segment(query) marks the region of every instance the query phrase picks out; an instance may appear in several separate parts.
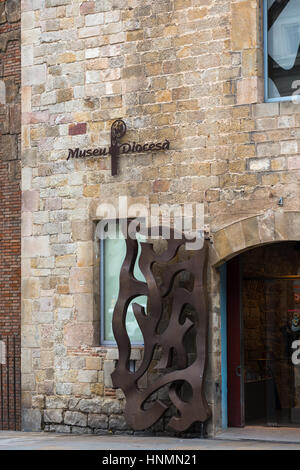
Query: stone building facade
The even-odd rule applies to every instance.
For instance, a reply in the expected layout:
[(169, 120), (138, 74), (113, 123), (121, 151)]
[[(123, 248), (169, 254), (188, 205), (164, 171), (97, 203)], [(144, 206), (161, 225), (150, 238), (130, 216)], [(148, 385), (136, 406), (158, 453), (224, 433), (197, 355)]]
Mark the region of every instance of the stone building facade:
[[(23, 0), (21, 6), (22, 28), (22, 369), (22, 397), (23, 429), (71, 432), (131, 432), (123, 416), (124, 394), (112, 386), (111, 375), (118, 359), (117, 348), (100, 345), (100, 315), (95, 293), (95, 268), (97, 261), (94, 237), (96, 223), (101, 219), (100, 206), (104, 203), (118, 203), (119, 196), (127, 196), (129, 203), (154, 204), (204, 204), (206, 229), (210, 247), (208, 268), (209, 342), (205, 391), (212, 413), (207, 429), (212, 435), (222, 427), (222, 367), (220, 265), (248, 249), (269, 243), (300, 240), (299, 178), (300, 174), (300, 106), (292, 101), (264, 103), (263, 30), (263, 9), (260, 0), (97, 0)], [(170, 141), (170, 148), (165, 151), (122, 155), (119, 159), (118, 175), (111, 176), (111, 158), (67, 158), (69, 149), (84, 149), (109, 146), (111, 124), (117, 119), (123, 119), (127, 126), (127, 139), (138, 143)], [(7, 146), (16, 145), (17, 118), (12, 118), (9, 128), (3, 132), (2, 141)], [(11, 147), (2, 152), (2, 160), (11, 175), (17, 179), (17, 160), (8, 159)], [(132, 349), (132, 360), (137, 363), (141, 359), (142, 347)], [(12, 116), (17, 109), (17, 93), (9, 108)], [(166, 433), (163, 421), (153, 431)], [(16, 47), (18, 38), (13, 37), (7, 47)]]

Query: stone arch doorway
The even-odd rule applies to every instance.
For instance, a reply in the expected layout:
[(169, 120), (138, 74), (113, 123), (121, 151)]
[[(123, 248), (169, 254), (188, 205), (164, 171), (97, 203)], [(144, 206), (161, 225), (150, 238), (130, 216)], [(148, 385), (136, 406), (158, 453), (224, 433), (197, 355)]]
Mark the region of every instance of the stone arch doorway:
[(228, 260), (245, 251), (262, 245), (284, 241), (300, 241), (300, 211), (274, 211), (270, 210), (262, 214), (235, 222), (225, 227), (218, 229), (212, 231), (213, 248), (212, 257), (212, 263), (214, 267), (218, 267)]
[[(224, 336), (224, 299), (221, 294), (222, 352), (222, 402), (223, 426), (242, 426), (248, 424), (300, 426), (300, 391), (298, 385), (300, 374), (300, 366), (292, 365), (292, 343), (298, 339), (297, 332), (293, 332), (293, 321), (297, 323), (300, 312), (299, 294), (300, 284), (300, 212), (276, 213), (269, 213), (236, 223), (219, 231), (214, 234), (215, 267), (221, 267), (221, 290), (224, 298), (224, 273), (226, 284), (225, 318), (226, 322)], [(224, 361), (226, 365), (224, 375)]]

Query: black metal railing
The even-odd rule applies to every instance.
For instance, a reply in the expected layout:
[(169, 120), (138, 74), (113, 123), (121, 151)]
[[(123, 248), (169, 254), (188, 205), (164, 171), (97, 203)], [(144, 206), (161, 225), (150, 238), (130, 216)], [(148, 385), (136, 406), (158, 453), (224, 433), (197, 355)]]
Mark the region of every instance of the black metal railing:
[(11, 335), (0, 335), (0, 430), (20, 430), (20, 392), (21, 388), (20, 365), (20, 335), (13, 334)]

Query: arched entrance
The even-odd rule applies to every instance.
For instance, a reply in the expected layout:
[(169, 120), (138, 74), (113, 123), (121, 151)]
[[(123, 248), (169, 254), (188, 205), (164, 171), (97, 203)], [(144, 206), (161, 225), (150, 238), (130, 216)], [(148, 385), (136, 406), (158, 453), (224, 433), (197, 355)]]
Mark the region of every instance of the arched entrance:
[(229, 261), (227, 268), (228, 282), (227, 322), (228, 332), (227, 342), (228, 358), (228, 425), (241, 426), (249, 424), (276, 426), (285, 425), (300, 425), (300, 367), (294, 353), (299, 347), (300, 333), (300, 242), (282, 242), (277, 244), (268, 245), (250, 250)]
[[(297, 353), (300, 343), (300, 302), (300, 232), (299, 228), (300, 216), (298, 212), (277, 214), (273, 213), (239, 222), (216, 233), (214, 247), (218, 260), (216, 265), (222, 265), (221, 272), (227, 283), (225, 295), (226, 301), (224, 306), (224, 287), (221, 283), (223, 309), (222, 328), (222, 373), (223, 389), (226, 388), (226, 405), (223, 399), (223, 415), (225, 407), (229, 426), (243, 426), (249, 424), (276, 426), (300, 426), (300, 367)], [(224, 308), (226, 312), (225, 336), (224, 334)]]

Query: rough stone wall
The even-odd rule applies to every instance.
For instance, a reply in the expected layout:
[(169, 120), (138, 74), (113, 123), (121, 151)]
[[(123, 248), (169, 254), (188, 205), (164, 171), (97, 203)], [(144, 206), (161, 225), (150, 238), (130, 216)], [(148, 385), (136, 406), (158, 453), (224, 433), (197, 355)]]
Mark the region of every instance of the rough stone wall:
[[(22, 18), (23, 40), (23, 205), (23, 388), (24, 426), (31, 429), (46, 425), (53, 429), (82, 429), (88, 420), (99, 419), (106, 429), (122, 430), (122, 393), (111, 388), (110, 373), (114, 367), (115, 351), (98, 347), (99, 316), (94, 296), (94, 222), (100, 218), (97, 208), (101, 202), (117, 202), (120, 195), (127, 195), (132, 202), (169, 204), (191, 202), (206, 204), (206, 220), (213, 234), (222, 227), (257, 214), (267, 214), (269, 209), (277, 210), (279, 197), (284, 196), (284, 210), (298, 209), (300, 159), (298, 153), (300, 107), (289, 103), (263, 104), (261, 9), (258, 0), (241, 1), (225, 0), (146, 0), (142, 3), (136, 0), (26, 0), (23, 4)], [(170, 140), (171, 150), (161, 153), (127, 155), (119, 159), (119, 176), (110, 177), (110, 158), (66, 159), (70, 148), (88, 148), (109, 145), (111, 123), (117, 118), (124, 118), (128, 126), (127, 139), (138, 142)], [(207, 382), (207, 396), (214, 411), (213, 428), (220, 424), (220, 328), (218, 275), (210, 270), (210, 303), (209, 368)], [(84, 400), (111, 405), (107, 417), (82, 415)], [(237, 229), (230, 239), (222, 235), (224, 248), (241, 241), (248, 235)], [(102, 425), (89, 428), (102, 429)]]
[(263, 103), (263, 54), (262, 9), (259, 2), (253, 0), (225, 2), (231, 15), (225, 21), (228, 31), (228, 53), (232, 60), (232, 66), (219, 69), (219, 78), (223, 78), (224, 93), (221, 102), (221, 108), (217, 106), (211, 111), (216, 122), (209, 137), (209, 146), (215, 156), (216, 161), (212, 163), (212, 168), (218, 178), (217, 191), (218, 196), (209, 205), (210, 223), (214, 231), (241, 219), (265, 213), (269, 210), (279, 210), (278, 205), (281, 196), (284, 201), (283, 211), (299, 210), (299, 105), (291, 102), (273, 103)]
[[(8, 358), (10, 367), (9, 374), (9, 385), (7, 385), (7, 366), (3, 365), (2, 377), (3, 375), (2, 395), (0, 399), (3, 403), (4, 409), (8, 408), (7, 392), (9, 392), (10, 416), (6, 410), (0, 418), (3, 429), (13, 429), (20, 426), (20, 378), (16, 379), (16, 395), (13, 390), (14, 375), (12, 366), (14, 361), (13, 344), (13, 335), (16, 339), (16, 353), (15, 357), (16, 377), (20, 376), (20, 363), (21, 291), (21, 193), (20, 189), (21, 169), (20, 151), (21, 131), (21, 111), (20, 102), (21, 68), (20, 45), (21, 40), (20, 3), (14, 0), (0, 0), (0, 7), (0, 286), (0, 336), (6, 345), (8, 337), (9, 345)], [(16, 399), (16, 413), (14, 413), (14, 394)]]

